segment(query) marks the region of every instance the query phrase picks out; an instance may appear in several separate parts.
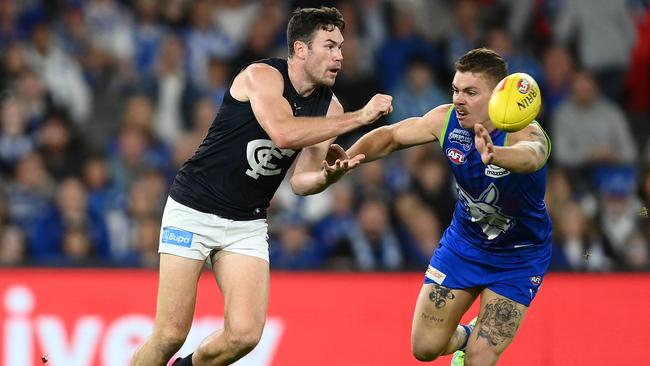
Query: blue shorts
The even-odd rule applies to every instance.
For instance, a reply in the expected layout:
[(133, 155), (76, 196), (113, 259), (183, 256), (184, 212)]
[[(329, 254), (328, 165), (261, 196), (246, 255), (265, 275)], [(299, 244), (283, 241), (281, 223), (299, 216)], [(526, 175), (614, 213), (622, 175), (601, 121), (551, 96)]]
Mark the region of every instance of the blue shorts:
[(466, 289), (474, 287), (487, 288), (502, 296), (524, 305), (529, 306), (539, 289), (545, 273), (527, 273), (526, 269), (520, 268), (506, 268), (483, 261), (479, 262), (462, 257), (442, 244), (434, 252), (424, 278), (424, 284), (436, 283), (452, 289)]

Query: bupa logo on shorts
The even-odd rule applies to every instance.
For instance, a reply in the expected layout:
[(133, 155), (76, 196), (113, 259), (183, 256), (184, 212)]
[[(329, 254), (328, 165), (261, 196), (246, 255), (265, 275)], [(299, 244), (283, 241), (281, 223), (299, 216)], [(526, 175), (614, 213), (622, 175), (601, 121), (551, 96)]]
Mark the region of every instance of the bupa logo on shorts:
[(464, 153), (459, 150), (455, 148), (449, 148), (445, 151), (447, 156), (452, 162), (453, 163), (457, 165), (461, 165), (465, 163), (466, 161), (466, 157)]
[(434, 267), (430, 265), (429, 265), (425, 274), (425, 276), (436, 283), (441, 285), (445, 278), (446, 278), (446, 274), (443, 273)]
[(536, 286), (539, 286), (541, 283), (541, 276), (534, 276), (532, 277), (531, 278), (531, 283)]
[(485, 169), (485, 175), (489, 177), (496, 178), (500, 178), (506, 176), (510, 174), (510, 171), (498, 166), (490, 164), (488, 164)]
[(167, 244), (176, 245), (190, 248), (191, 246), (193, 234), (194, 233), (171, 227), (164, 227), (162, 234), (162, 243)]
[(449, 141), (452, 142), (457, 143), (461, 145), (465, 151), (469, 151), (471, 148), (473, 142), (473, 138), (469, 131), (463, 129), (455, 128), (449, 135)]

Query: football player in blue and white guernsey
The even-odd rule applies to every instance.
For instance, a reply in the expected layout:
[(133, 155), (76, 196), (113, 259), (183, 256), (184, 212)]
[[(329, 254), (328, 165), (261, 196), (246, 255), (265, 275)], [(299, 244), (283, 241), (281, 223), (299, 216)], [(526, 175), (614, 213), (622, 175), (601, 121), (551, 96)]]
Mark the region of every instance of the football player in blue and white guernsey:
[[(481, 48), (469, 51), (458, 60), (452, 84), (454, 103), (437, 106), (421, 117), (408, 118), (396, 124), (379, 128), (367, 133), (347, 151), (350, 156), (365, 154), (364, 162), (378, 159), (396, 150), (438, 141), (453, 173), (457, 185), (458, 199), (451, 224), (445, 231), (425, 273), (424, 282), (417, 300), (412, 325), (412, 351), (417, 360), (430, 361), (442, 355), (454, 353), (453, 365), (494, 365), (517, 332), (548, 268), (551, 252), (551, 222), (545, 206), (546, 164), (550, 151), (550, 140), (536, 121), (516, 132), (508, 133), (495, 128), (488, 117), (488, 102), (494, 88), (507, 74), (507, 67), (502, 57), (492, 50)], [(479, 295), (481, 299), (478, 320), (475, 325), (459, 325), (462, 317)]]

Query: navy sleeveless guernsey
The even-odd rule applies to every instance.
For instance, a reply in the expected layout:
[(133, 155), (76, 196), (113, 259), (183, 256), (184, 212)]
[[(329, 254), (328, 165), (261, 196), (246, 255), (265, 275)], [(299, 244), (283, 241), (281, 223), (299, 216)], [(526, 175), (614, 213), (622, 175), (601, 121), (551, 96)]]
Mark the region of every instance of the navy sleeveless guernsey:
[[(170, 189), (170, 195), (175, 201), (199, 211), (234, 220), (250, 220), (264, 218), (270, 201), (300, 150), (278, 148), (256, 119), (249, 102), (240, 102), (232, 97), (229, 84), (223, 103), (204, 140), (194, 155), (180, 168)], [(284, 87), (283, 96), (291, 106), (294, 116), (326, 116), (332, 96), (332, 90), (326, 86), (319, 86), (307, 97), (299, 96), (289, 79), (287, 60), (274, 58), (255, 61), (272, 66), (280, 72), (284, 79)]]

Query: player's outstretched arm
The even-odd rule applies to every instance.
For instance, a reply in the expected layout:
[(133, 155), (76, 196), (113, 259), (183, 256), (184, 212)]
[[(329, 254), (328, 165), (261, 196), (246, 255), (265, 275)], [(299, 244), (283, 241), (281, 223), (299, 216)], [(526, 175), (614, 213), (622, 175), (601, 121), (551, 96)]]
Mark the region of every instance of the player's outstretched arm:
[(502, 147), (498, 146), (494, 146), (487, 130), (481, 125), (475, 125), (475, 141), (476, 147), (481, 155), (483, 163), (496, 165), (503, 168), (516, 173), (531, 173), (536, 171), (542, 167), (546, 161), (550, 153), (550, 144), (545, 133), (537, 123), (532, 123), (525, 128), (519, 131), (508, 134), (508, 138), (509, 146)]
[[(345, 174), (359, 165), (364, 156), (360, 155), (354, 156), (350, 158), (340, 146), (332, 143), (334, 139), (328, 141), (304, 148), (296, 162), (296, 166), (290, 181), (294, 193), (301, 195), (307, 195), (319, 193), (342, 178)], [(337, 99), (333, 98), (328, 111), (328, 116), (334, 116), (343, 114), (343, 109)]]
[(364, 135), (351, 147), (346, 151), (349, 156), (361, 154), (365, 155), (363, 162), (368, 162), (382, 158), (394, 151), (417, 145), (435, 141), (438, 139), (441, 133), (445, 116), (450, 106), (450, 104), (437, 106), (422, 117), (414, 117), (403, 120), (395, 124), (378, 128)]
[(253, 112), (256, 118), (264, 129), (279, 148), (288, 149), (299, 149), (322, 142), (360, 127), (374, 122), (382, 116), (392, 111), (392, 96), (377, 94), (360, 110), (335, 116), (317, 117), (295, 117), (289, 104), (283, 96), (284, 82), (282, 76), (276, 69), (264, 64), (253, 64), (236, 77), (230, 91), (232, 96), (236, 99), (243, 102), (250, 101)]

